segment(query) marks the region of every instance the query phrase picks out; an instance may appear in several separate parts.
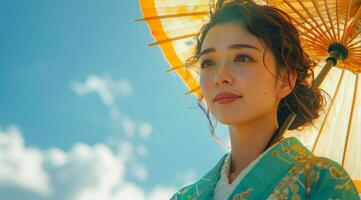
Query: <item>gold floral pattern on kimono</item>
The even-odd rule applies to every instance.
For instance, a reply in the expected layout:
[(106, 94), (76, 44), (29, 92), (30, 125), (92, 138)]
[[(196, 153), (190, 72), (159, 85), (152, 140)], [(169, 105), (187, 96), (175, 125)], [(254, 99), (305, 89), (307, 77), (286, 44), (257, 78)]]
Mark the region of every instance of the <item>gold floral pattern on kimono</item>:
[[(273, 151), (272, 155), (277, 157), (281, 160), (285, 162), (294, 163), (294, 165), (288, 173), (280, 182), (275, 188), (271, 194), (268, 199), (271, 200), (275, 199), (279, 200), (286, 199), (293, 199), (291, 200), (301, 199), (301, 196), (298, 194), (300, 186), (305, 192), (305, 198), (308, 199), (310, 198), (313, 186), (320, 178), (320, 174), (322, 170), (326, 173), (330, 173), (327, 175), (338, 182), (334, 186), (334, 190), (345, 190), (342, 192), (348, 192), (352, 186), (352, 182), (345, 170), (335, 162), (323, 157), (319, 157), (311, 155), (307, 155), (306, 151), (299, 145), (288, 145), (293, 149), (291, 150), (284, 147), (281, 142), (282, 151), (285, 152), (282, 154), (278, 151)], [(292, 155), (291, 152), (297, 152), (299, 155)]]
[(244, 192), (238, 193), (235, 195), (234, 195), (232, 200), (243, 200), (247, 199), (248, 196), (252, 193), (253, 189), (251, 188), (248, 189), (248, 190)]

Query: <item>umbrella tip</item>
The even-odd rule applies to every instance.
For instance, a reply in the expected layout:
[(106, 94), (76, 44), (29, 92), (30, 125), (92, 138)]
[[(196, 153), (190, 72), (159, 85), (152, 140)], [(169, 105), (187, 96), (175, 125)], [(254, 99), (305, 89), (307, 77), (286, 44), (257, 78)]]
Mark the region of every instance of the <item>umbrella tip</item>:
[(157, 42), (154, 42), (147, 45), (150, 47), (154, 46), (158, 44)]
[(167, 70), (163, 72), (168, 73), (169, 73), (175, 70), (177, 68), (169, 68), (171, 69), (167, 69)]
[(136, 22), (146, 21), (145, 20), (144, 18), (143, 18), (138, 18), (133, 20)]

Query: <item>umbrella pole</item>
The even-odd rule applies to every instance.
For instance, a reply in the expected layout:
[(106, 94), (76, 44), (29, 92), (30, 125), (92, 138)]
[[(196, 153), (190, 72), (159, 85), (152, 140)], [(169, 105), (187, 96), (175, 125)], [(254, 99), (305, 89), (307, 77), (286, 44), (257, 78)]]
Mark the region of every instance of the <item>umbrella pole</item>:
[(318, 88), (321, 84), (332, 67), (335, 65), (333, 61), (329, 60), (327, 60), (326, 63), (319, 74), (318, 75), (314, 81), (313, 86), (314, 88)]
[[(331, 68), (337, 64), (337, 60), (343, 60), (348, 56), (348, 52), (346, 48), (340, 44), (338, 43), (332, 43), (328, 49), (329, 55), (330, 56), (326, 59), (326, 63), (314, 81), (312, 87), (317, 88), (319, 87)], [(281, 127), (276, 130), (272, 137), (269, 141), (264, 151), (269, 147), (279, 141), (282, 137), (284, 133), (290, 126), (296, 117), (297, 113), (291, 112)]]

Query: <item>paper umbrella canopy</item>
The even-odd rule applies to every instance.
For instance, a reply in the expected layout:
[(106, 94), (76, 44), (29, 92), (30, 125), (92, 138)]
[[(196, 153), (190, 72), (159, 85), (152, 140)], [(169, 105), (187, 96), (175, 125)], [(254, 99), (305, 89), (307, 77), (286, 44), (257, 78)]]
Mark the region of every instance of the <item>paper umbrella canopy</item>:
[[(292, 21), (299, 31), (302, 45), (304, 49), (318, 64), (314, 69), (317, 85), (328, 93), (332, 98), (329, 108), (322, 113), (315, 123), (315, 127), (312, 126), (301, 131), (292, 130), (285, 130), (283, 137), (295, 136), (316, 155), (327, 157), (341, 164), (349, 173), (360, 194), (361, 192), (361, 84), (359, 80), (361, 71), (361, 0), (263, 0), (256, 0), (255, 3), (271, 5), (280, 8), (291, 16)], [(143, 18), (137, 21), (146, 21), (155, 40), (150, 46), (159, 45), (171, 68), (166, 72), (174, 71), (181, 79), (189, 91), (185, 94), (194, 94), (199, 98), (203, 97), (199, 88), (199, 75), (195, 70), (184, 68), (185, 60), (192, 56), (195, 45), (195, 40), (203, 24), (209, 20), (209, 12), (210, 6), (208, 0), (139, 0)], [(340, 44), (343, 51), (335, 56), (329, 49)], [(330, 56), (337, 59), (337, 65), (325, 61)], [(347, 56), (340, 57), (339, 55), (346, 52)]]

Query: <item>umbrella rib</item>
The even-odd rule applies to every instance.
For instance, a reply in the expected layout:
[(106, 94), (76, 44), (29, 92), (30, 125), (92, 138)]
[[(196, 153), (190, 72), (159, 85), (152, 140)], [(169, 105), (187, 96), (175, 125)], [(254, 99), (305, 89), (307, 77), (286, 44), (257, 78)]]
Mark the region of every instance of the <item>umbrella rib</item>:
[[(359, 71), (360, 71), (359, 65), (360, 67), (361, 63), (361, 62), (351, 62), (353, 63), (347, 62), (343, 62), (344, 66), (341, 67), (347, 66), (347, 70), (348, 69), (355, 73)], [(357, 59), (361, 60), (361, 57), (352, 57), (352, 59)], [(352, 67), (352, 69), (349, 68)], [(355, 70), (352, 70), (353, 69)]]
[(313, 45), (317, 45), (319, 47), (324, 48), (324, 45), (321, 43), (316, 42), (317, 40), (317, 39), (307, 34), (304, 33), (306, 32), (300, 31), (302, 34), (302, 36), (304, 36), (310, 39), (311, 40), (305, 39), (303, 40), (311, 42)]
[(361, 59), (361, 55), (357, 55), (359, 56), (354, 56), (351, 58)]
[(350, 118), (349, 116), (349, 121), (347, 130), (346, 139), (344, 146), (343, 156), (342, 161), (342, 166), (344, 166), (344, 165), (346, 154), (347, 147), (349, 139), (350, 132), (353, 116), (355, 105), (357, 93), (358, 83), (359, 75), (356, 75), (356, 79), (354, 89), (353, 101), (352, 104)]
[[(355, 69), (355, 71), (359, 71), (360, 69), (361, 62), (353, 63), (349, 63), (345, 62), (345, 64), (347, 64), (351, 67)], [(360, 59), (361, 59), (361, 57), (357, 58)]]
[[(315, 37), (313, 37), (309, 34), (308, 34), (304, 31), (303, 30), (299, 30), (300, 33), (302, 33), (302, 36), (309, 37), (307, 38), (311, 39), (312, 43), (315, 43), (315, 41), (320, 40), (315, 36), (317, 35), (311, 34)], [(321, 40), (319, 44), (318, 42), (319, 45), (323, 47), (324, 46), (322, 42), (326, 42), (322, 40)]]
[[(304, 47), (305, 51), (306, 49), (308, 54), (309, 53), (316, 48), (317, 53), (322, 53), (320, 54), (318, 55), (322, 55), (324, 58), (324, 54), (323, 52), (326, 52), (327, 54), (327, 49), (320, 45), (316, 43), (310, 43), (312, 44), (307, 43), (309, 42), (309, 40), (305, 40), (304, 43), (305, 45), (313, 47), (313, 49), (311, 49), (308, 47)], [(321, 50), (325, 50), (322, 52), (318, 52)], [(313, 56), (316, 53), (312, 53)]]
[[(347, 64), (351, 67), (352, 65), (355, 69), (356, 68), (360, 69), (361, 61), (356, 62), (349, 63)], [(361, 56), (357, 56), (353, 57), (353, 59), (356, 59), (361, 60)], [(345, 63), (347, 63), (346, 61)]]
[(355, 43), (349, 46), (348, 50), (351, 51), (356, 52), (360, 52), (361, 51), (360, 47), (353, 47), (357, 44), (360, 44), (356, 42)]
[[(357, 11), (356, 16), (353, 18), (352, 19), (351, 23), (348, 27), (347, 30), (348, 30), (347, 32), (348, 36), (347, 34), (348, 39), (353, 35), (355, 30), (355, 26), (357, 26), (357, 21), (359, 21), (361, 16), (361, 6), (360, 6)], [(361, 28), (360, 26), (359, 28)]]
[(334, 28), (331, 17), (329, 12), (329, 8), (328, 5), (327, 0), (324, 0), (324, 5), (325, 3), (326, 10), (330, 25), (331, 25), (331, 29), (333, 33), (334, 41), (338, 41), (336, 39), (336, 35), (334, 29)]
[[(316, 21), (312, 15), (300, 0), (297, 0), (297, 1), (302, 7), (304, 11), (306, 11), (307, 14), (311, 19), (317, 26), (319, 28), (322, 26), (320, 25), (319, 25), (317, 21)], [(331, 33), (330, 33), (328, 28), (325, 24), (325, 27), (327, 32), (329, 37), (328, 37), (326, 38), (330, 41), (333, 39), (329, 38), (330, 37), (332, 37)], [(322, 19), (321, 17), (322, 22), (324, 23)], [(320, 32), (317, 33), (321, 34)], [(317, 28), (316, 31), (318, 30)], [(316, 5), (315, 7), (317, 7)]]
[[(305, 34), (305, 32), (301, 30), (298, 29), (298, 31), (302, 33), (304, 36), (308, 37), (313, 40), (311, 41), (316, 41), (316, 40), (320, 41), (321, 46), (325, 46), (323, 44), (328, 42), (324, 40), (323, 39), (325, 39), (324, 36), (322, 40), (322, 38), (319, 37), (319, 35), (315, 34), (312, 30), (305, 26), (304, 25), (304, 24), (299, 22), (297, 19), (292, 16), (290, 16), (291, 20), (293, 20), (295, 24), (296, 24), (300, 27), (302, 28), (309, 33), (309, 34)], [(312, 35), (315, 37), (310, 37), (309, 35), (310, 34)], [(307, 22), (304, 23), (308, 24)]]
[(165, 15), (153, 16), (137, 19), (134, 21), (147, 21), (154, 20), (165, 19), (172, 18), (183, 17), (194, 16), (198, 16), (207, 15), (208, 13), (208, 11), (201, 11), (199, 12), (183, 13), (171, 14)]
[[(361, 64), (361, 62), (352, 62), (354, 63), (349, 63), (350, 66), (352, 66), (352, 65), (356, 67), (354, 68), (359, 68), (359, 67)], [(355, 57), (355, 59), (361, 59), (361, 57)]]
[(200, 89), (199, 85), (198, 87), (192, 89), (186, 93), (184, 94), (187, 95), (191, 93)]
[(189, 8), (190, 6), (199, 7), (209, 8), (210, 6), (207, 2), (206, 4), (202, 4), (186, 5), (187, 4), (183, 5), (167, 6), (163, 6), (149, 7), (145, 8), (147, 7), (142, 8), (142, 10), (153, 10), (168, 9), (172, 9), (185, 8)]
[[(298, 11), (295, 7), (286, 0), (283, 1), (300, 17), (310, 26), (312, 27), (310, 28), (314, 28), (311, 30), (314, 30), (319, 34), (314, 36), (318, 37), (317, 36), (321, 37), (325, 39), (324, 42), (327, 43), (326, 41), (329, 41), (329, 38), (325, 38), (325, 36), (319, 32), (319, 31), (315, 26), (314, 27), (312, 23), (308, 23), (310, 22), (300, 13)], [(313, 31), (312, 32), (313, 34)]]
[[(325, 50), (327, 53), (327, 47), (326, 49), (325, 45), (321, 44), (314, 38), (309, 37), (307, 37), (311, 39), (303, 38), (301, 38), (303, 44), (305, 44), (305, 45), (304, 49), (309, 49), (311, 46), (313, 49), (317, 47), (318, 48), (317, 51), (319, 52), (320, 49)], [(304, 35), (302, 36), (306, 36), (308, 35)], [(324, 55), (323, 52), (322, 55)]]
[(337, 41), (341, 40), (340, 39), (340, 34), (339, 19), (339, 12), (338, 7), (339, 9), (339, 2), (340, 1), (336, 0), (336, 14), (337, 28)]
[(347, 12), (344, 24), (344, 27), (341, 39), (341, 43), (343, 44), (344, 43), (344, 39), (346, 30), (346, 27), (348, 23), (348, 19), (350, 14), (350, 11), (351, 3), (349, 3), (349, 0), (347, 0), (347, 9), (346, 14)]
[(180, 66), (173, 67), (165, 71), (167, 73), (169, 73), (177, 69), (183, 68), (186, 66), (182, 65), (178, 65)]
[(156, 42), (149, 44), (149, 46), (159, 45), (164, 43), (171, 42), (177, 40), (183, 39), (185, 38), (197, 36), (200, 33), (191, 33), (193, 34), (189, 34), (176, 37), (173, 38), (169, 38), (164, 40), (160, 40)]
[(315, 141), (312, 148), (312, 152), (314, 152), (319, 139), (327, 120), (331, 110), (334, 104), (335, 98), (337, 98), (338, 92), (340, 88), (342, 80), (343, 80), (344, 74), (344, 70), (342, 70), (342, 73), (336, 88), (336, 90), (332, 100), (331, 103), (330, 107), (327, 112), (325, 118), (322, 123), (320, 130), (318, 133)]
[[(307, 37), (310, 39), (312, 40), (310, 41), (314, 41), (318, 39), (315, 37), (313, 37), (306, 33), (305, 31), (300, 30), (298, 31), (303, 34), (301, 35)], [(314, 36), (313, 33), (312, 35)], [(322, 42), (324, 41), (319, 41)]]
[[(185, 31), (183, 30), (199, 29), (199, 27), (201, 27), (203, 23), (194, 23), (196, 22), (192, 23), (186, 26), (177, 28), (171, 29), (167, 31), (167, 34), (171, 35), (175, 33)], [(155, 35), (164, 34), (164, 30), (160, 29), (152, 31), (152, 34)], [(153, 23), (151, 22), (150, 22), (148, 23)]]
[(321, 42), (319, 43), (322, 44), (322, 47), (324, 43), (326, 43), (328, 42), (324, 40), (325, 38), (321, 36), (322, 38), (319, 37), (319, 35), (315, 34), (312, 30), (303, 25), (302, 23), (298, 22), (298, 20), (293, 17), (290, 18), (294, 21), (295, 21), (296, 24), (300, 24), (298, 25), (310, 34), (304, 34), (306, 33), (305, 32), (301, 30), (299, 30), (304, 36), (309, 37), (311, 37), (308, 35), (311, 34), (312, 36), (313, 34), (314, 38), (309, 38), (315, 41), (317, 40)]
[[(354, 29), (355, 29), (355, 25), (361, 16), (361, 5), (358, 9), (357, 13), (356, 14), (355, 18), (353, 18), (353, 20), (350, 26), (348, 27)], [(353, 37), (345, 44), (348, 44), (358, 36), (356, 35), (359, 35), (361, 31), (360, 29), (359, 32), (356, 33), (354, 37)]]
[(305, 32), (301, 30), (299, 31), (301, 34), (301, 36), (306, 37), (303, 40), (313, 44), (315, 44), (319, 45), (319, 47), (326, 49), (328, 48), (326, 47), (325, 47), (324, 43), (320, 43), (322, 42), (320, 41), (317, 42), (317, 38), (311, 36), (305, 33)]
[(356, 44), (360, 44), (356, 42), (357, 43), (351, 44), (350, 44), (353, 40), (357, 38), (357, 36), (361, 34), (361, 31), (359, 32), (352, 37), (345, 45), (349, 47), (351, 47), (355, 45)]
[[(332, 35), (329, 31), (328, 27), (324, 19), (319, 10), (319, 7), (317, 3), (317, 6), (315, 0), (312, 0), (312, 2), (317, 13), (326, 29), (328, 33), (334, 40), (336, 39), (335, 36), (334, 30), (331, 31), (333, 31), (334, 35)], [(328, 10), (327, 3), (325, 3), (326, 5), (326, 9), (328, 14)], [(332, 23), (330, 22), (330, 23), (332, 27), (332, 29), (333, 29)], [(316, 23), (319, 27), (319, 24), (317, 22)], [(330, 19), (328, 20), (330, 21)]]

